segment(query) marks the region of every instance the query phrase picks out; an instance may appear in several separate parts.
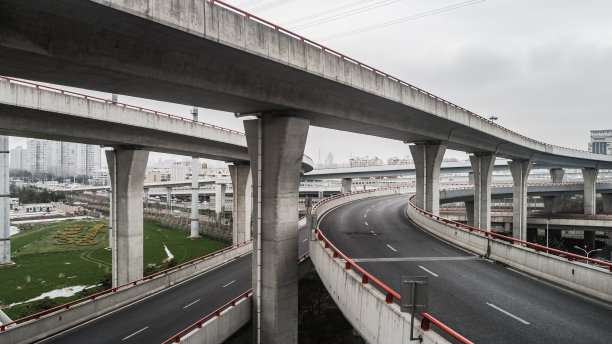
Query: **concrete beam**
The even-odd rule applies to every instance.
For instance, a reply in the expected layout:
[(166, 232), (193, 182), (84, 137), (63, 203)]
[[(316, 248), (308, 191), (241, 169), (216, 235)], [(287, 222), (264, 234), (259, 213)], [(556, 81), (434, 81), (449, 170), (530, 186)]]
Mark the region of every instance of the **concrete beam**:
[(476, 153), (470, 156), (470, 161), (472, 166), (474, 179), (474, 226), (481, 229), (490, 230), (491, 226), (491, 192), (492, 174), (495, 161), (495, 154), (487, 153)]
[(172, 210), (172, 205), (171, 207), (172, 201), (172, 187), (167, 187), (166, 190), (166, 198), (167, 208), (169, 211)]
[(584, 182), (584, 214), (596, 214), (596, 184), (598, 172), (598, 169), (590, 168), (583, 168), (582, 171)]
[(0, 136), (0, 265), (9, 264), (11, 263), (10, 232), (10, 228), (9, 209), (10, 205), (9, 184), (9, 140), (8, 136)]
[(232, 236), (234, 244), (250, 239), (251, 235), (252, 195), (252, 182), (250, 165), (235, 163), (228, 165), (233, 187), (233, 205), (232, 209), (233, 227), (233, 234)]
[(416, 184), (416, 198), (415, 203), (418, 207), (422, 208), (431, 213), (439, 215), (439, 180), (441, 163), (446, 149), (446, 145), (432, 142), (427, 142), (423, 143), (417, 143), (409, 147), (415, 164)]
[(120, 285), (143, 277), (143, 203), (141, 198), (147, 161), (149, 152), (141, 150), (117, 148), (105, 152), (110, 175), (113, 201), (111, 210), (113, 214), (113, 229), (112, 260), (113, 286)]
[(353, 191), (352, 190), (352, 178), (342, 178), (342, 184), (341, 193), (345, 193)]
[(522, 240), (526, 240), (527, 216), (527, 179), (532, 166), (532, 160), (515, 160), (507, 162), (509, 166), (513, 179), (513, 237)]
[(253, 280), (254, 304), (253, 317), (254, 343), (297, 343), (298, 305), (297, 268), (298, 245), (297, 210), (301, 162), (310, 122), (305, 119), (274, 114), (265, 114), (258, 119), (244, 121), (253, 178), (253, 211), (254, 215), (253, 228), (254, 249), (253, 254)]
[(549, 170), (551, 177), (552, 184), (553, 183), (559, 183), (563, 182), (564, 172), (565, 172), (564, 169), (560, 168), (553, 168)]

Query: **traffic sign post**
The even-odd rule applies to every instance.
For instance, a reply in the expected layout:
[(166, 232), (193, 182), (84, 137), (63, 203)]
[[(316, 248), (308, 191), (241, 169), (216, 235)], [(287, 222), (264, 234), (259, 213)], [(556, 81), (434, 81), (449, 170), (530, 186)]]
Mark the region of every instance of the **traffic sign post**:
[(401, 280), (400, 293), (401, 298), (400, 307), (402, 312), (411, 312), (411, 321), (410, 340), (417, 340), (422, 341), (422, 337), (420, 334), (416, 339), (413, 335), (414, 325), (414, 318), (417, 311), (420, 313), (426, 313), (428, 310), (428, 276), (402, 276)]

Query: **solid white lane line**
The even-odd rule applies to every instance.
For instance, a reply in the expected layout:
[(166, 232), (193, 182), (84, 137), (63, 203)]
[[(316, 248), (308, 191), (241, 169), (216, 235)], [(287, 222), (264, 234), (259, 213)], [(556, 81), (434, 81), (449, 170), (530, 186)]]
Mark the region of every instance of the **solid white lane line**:
[(236, 281), (237, 280), (234, 280), (228, 283), (221, 287), (223, 287), (224, 288), (230, 285)]
[(365, 225), (366, 226), (368, 226), (368, 222), (366, 220)]
[(147, 329), (148, 329), (148, 326), (147, 326), (143, 328), (122, 339), (124, 341), (134, 336)]
[(197, 300), (196, 300), (189, 304), (183, 307), (183, 309), (185, 309), (196, 303), (200, 301), (200, 299), (199, 299)]
[(301, 242), (306, 242), (308, 240), (306, 239), (305, 239)]
[(436, 274), (424, 267), (419, 265), (419, 267), (423, 270), (427, 272), (435, 277), (439, 277), (440, 276)]
[(388, 244), (386, 246), (392, 250), (392, 251), (397, 252), (397, 250)]
[(511, 313), (492, 304), (487, 302), (487, 306), (488, 305), (497, 310), (507, 315), (524, 324), (529, 325), (530, 325), (530, 323)]

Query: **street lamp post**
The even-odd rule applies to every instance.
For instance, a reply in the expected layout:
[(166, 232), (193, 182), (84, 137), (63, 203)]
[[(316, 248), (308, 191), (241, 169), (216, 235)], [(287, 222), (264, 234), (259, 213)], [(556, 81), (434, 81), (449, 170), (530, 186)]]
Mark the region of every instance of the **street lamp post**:
[[(590, 253), (594, 252), (601, 251), (601, 249), (594, 249), (590, 251), (586, 251), (588, 250), (582, 248), (578, 246), (574, 246), (574, 248), (578, 249), (584, 252), (586, 258), (589, 258)], [(588, 260), (587, 263), (588, 264), (589, 264)]]

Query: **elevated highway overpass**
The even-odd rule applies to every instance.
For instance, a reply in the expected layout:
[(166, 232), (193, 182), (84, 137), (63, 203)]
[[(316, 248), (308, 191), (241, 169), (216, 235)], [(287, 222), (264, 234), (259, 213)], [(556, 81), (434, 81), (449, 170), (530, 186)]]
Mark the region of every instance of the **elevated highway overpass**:
[[(253, 258), (254, 319), (258, 340), (265, 342), (297, 342), (297, 288), (296, 267), (282, 264), (295, 258), (295, 225), (298, 181), (308, 128), (312, 125), (387, 138), (415, 144), (410, 147), (416, 166), (416, 204), (433, 214), (439, 211), (438, 179), (440, 163), (447, 148), (472, 153), (471, 161), (476, 186), (475, 217), (479, 226), (488, 228), (492, 163), (496, 157), (511, 159), (509, 165), (514, 181), (515, 217), (513, 227), (515, 238), (524, 238), (526, 229), (526, 178), (534, 162), (584, 169), (585, 191), (585, 212), (594, 212), (594, 186), (598, 169), (612, 169), (612, 157), (558, 147), (525, 137), (377, 69), (220, 1), (179, 0), (163, 1), (110, 0), (37, 2), (2, 0), (0, 6), (0, 74), (232, 112), (239, 116), (257, 116), (244, 122), (253, 183), (255, 252)], [(116, 175), (137, 175), (143, 168), (144, 154), (124, 146), (122, 151), (109, 156), (111, 169), (118, 168)], [(141, 180), (124, 186), (136, 193), (142, 190)], [(140, 210), (134, 194), (126, 208)], [(280, 303), (287, 304), (286, 308), (278, 309)], [(121, 227), (129, 221), (119, 221)]]

